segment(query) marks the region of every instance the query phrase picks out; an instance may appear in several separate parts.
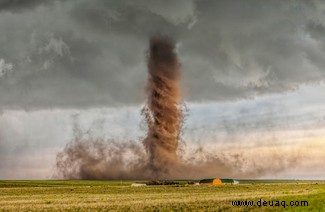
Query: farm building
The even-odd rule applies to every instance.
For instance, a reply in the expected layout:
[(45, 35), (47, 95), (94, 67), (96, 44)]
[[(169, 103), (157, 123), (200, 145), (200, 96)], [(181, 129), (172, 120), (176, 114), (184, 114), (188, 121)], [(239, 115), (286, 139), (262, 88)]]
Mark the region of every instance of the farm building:
[(231, 179), (214, 178), (213, 178), (209, 179), (203, 179), (198, 182), (201, 184), (212, 185), (216, 185), (231, 184), (238, 184), (238, 181)]

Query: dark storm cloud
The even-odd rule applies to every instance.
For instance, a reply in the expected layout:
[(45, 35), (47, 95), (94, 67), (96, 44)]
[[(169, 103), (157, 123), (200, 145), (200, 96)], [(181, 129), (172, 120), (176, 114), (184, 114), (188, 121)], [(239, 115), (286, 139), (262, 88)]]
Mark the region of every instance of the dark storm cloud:
[(55, 2), (57, 0), (0, 0), (0, 11), (4, 11), (19, 12), (30, 9), (32, 9), (40, 5), (43, 5)]
[(172, 36), (178, 42), (177, 49), (183, 64), (184, 90), (187, 98), (197, 101), (214, 100), (231, 100), (250, 97), (266, 93), (283, 92), (295, 89), (303, 84), (322, 81), (325, 77), (324, 64), (325, 58), (324, 21), (325, 4), (321, 1), (214, 1), (209, 0), (193, 1), (110, 1), (99, 0), (59, 1), (35, 1), (0, 1), (0, 26), (2, 34), (0, 38), (0, 96), (2, 108), (87, 107), (138, 103), (143, 101), (146, 72), (145, 60), (149, 36), (158, 32)]

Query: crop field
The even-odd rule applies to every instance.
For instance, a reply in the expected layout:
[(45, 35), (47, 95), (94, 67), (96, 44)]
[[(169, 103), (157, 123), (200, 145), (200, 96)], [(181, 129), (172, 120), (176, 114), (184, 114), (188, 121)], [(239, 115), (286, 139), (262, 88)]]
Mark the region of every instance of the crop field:
[[(325, 181), (242, 181), (237, 185), (220, 185), (216, 186), (200, 185), (187, 185), (186, 182), (182, 182), (178, 185), (172, 185), (164, 186), (160, 185), (137, 187), (131, 187), (132, 181), (47, 181), (0, 181), (0, 211), (60, 211), (67, 210), (78, 211), (82, 210), (113, 211), (190, 211), (194, 210), (199, 211), (214, 211), (223, 210), (246, 211), (250, 210), (261, 211), (280, 211), (284, 210), (293, 211), (325, 211)], [(255, 201), (249, 206), (234, 206), (234, 201)], [(273, 206), (269, 205), (271, 202)]]

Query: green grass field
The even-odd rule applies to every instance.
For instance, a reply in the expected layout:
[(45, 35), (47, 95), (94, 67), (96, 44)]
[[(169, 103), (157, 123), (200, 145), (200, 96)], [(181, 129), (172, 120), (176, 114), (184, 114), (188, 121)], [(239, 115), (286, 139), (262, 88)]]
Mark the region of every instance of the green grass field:
[[(286, 210), (293, 211), (325, 211), (325, 181), (314, 182), (300, 181), (239, 181), (243, 184), (234, 185), (204, 186), (185, 185), (185, 183), (175, 186), (157, 186), (131, 187), (132, 181), (54, 181), (0, 181), (0, 211), (36, 211), (71, 210), (75, 211), (79, 210), (122, 211), (186, 211), (216, 211), (220, 210), (251, 211), (249, 210), (262, 211)], [(278, 203), (280, 206), (233, 206), (231, 202), (235, 200), (247, 200), (252, 201), (256, 204), (267, 200), (266, 204), (272, 200), (274, 205)], [(302, 204), (302, 201), (308, 201), (308, 206), (290, 206), (290, 202)]]

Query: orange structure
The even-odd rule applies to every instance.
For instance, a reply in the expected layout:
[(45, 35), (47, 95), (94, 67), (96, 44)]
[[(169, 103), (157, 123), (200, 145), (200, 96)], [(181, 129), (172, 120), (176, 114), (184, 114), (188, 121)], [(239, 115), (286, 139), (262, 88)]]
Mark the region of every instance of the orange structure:
[(213, 178), (209, 179), (203, 179), (199, 181), (200, 184), (213, 185), (218, 185), (231, 184), (235, 184), (235, 181), (232, 179), (226, 179), (216, 178)]

